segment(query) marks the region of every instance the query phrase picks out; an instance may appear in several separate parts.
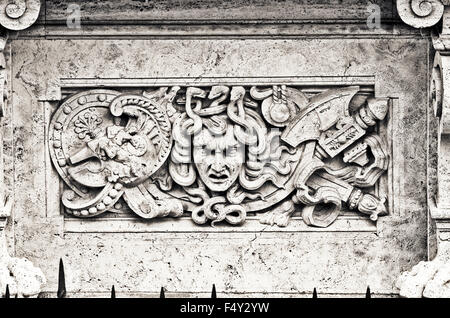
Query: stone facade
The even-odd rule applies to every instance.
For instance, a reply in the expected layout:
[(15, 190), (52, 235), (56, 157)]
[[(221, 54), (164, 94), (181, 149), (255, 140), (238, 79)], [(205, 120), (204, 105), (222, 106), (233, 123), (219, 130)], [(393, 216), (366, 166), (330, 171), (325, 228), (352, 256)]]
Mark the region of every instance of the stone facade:
[[(447, 151), (447, 84), (448, 9), (446, 1), (373, 1), (345, 0), (332, 5), (316, 1), (181, 1), (125, 1), (118, 2), (12, 1), (1, 2), (0, 23), (3, 27), (1, 72), (3, 159), (0, 222), (1, 239), (0, 294), (7, 283), (20, 296), (54, 297), (57, 287), (59, 258), (65, 262), (67, 297), (105, 296), (113, 284), (119, 296), (156, 296), (163, 285), (167, 296), (203, 296), (214, 282), (221, 296), (309, 296), (316, 287), (323, 296), (363, 296), (368, 285), (377, 297), (446, 297), (448, 242)], [(443, 29), (438, 35), (430, 28), (442, 21)]]

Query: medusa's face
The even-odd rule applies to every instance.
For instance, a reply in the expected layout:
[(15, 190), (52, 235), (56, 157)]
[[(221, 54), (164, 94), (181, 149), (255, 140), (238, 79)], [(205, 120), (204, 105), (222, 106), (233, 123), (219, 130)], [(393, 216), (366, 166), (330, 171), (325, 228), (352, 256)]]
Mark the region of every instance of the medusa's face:
[(224, 135), (214, 135), (204, 126), (200, 133), (194, 136), (194, 149), (193, 154), (196, 167), (202, 180), (210, 190), (220, 192), (228, 190), (238, 177), (245, 159), (244, 146), (236, 140), (233, 130), (233, 125), (228, 125), (228, 129)]

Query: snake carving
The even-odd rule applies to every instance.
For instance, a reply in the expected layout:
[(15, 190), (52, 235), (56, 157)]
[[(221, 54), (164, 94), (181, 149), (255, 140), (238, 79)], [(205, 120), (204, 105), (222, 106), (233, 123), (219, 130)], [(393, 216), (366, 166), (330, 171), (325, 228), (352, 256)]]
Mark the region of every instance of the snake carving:
[(298, 212), (307, 225), (322, 227), (330, 226), (342, 212), (354, 210), (367, 215), (374, 221), (381, 215), (387, 214), (385, 198), (379, 195), (378, 182), (388, 169), (389, 161), (386, 144), (378, 129), (387, 114), (390, 99), (375, 98), (361, 91), (358, 85), (311, 92), (299, 86), (277, 85), (264, 86), (226, 85), (157, 87), (141, 92), (126, 93), (117, 90), (97, 89), (80, 92), (65, 99), (54, 114), (49, 127), (49, 147), (53, 164), (65, 184), (62, 200), (66, 213), (79, 218), (94, 217), (104, 213), (134, 213), (143, 218), (190, 216), (195, 224), (215, 224), (223, 222), (233, 225), (243, 224), (250, 214), (260, 215), (260, 223), (282, 226), (287, 226), (292, 215)]

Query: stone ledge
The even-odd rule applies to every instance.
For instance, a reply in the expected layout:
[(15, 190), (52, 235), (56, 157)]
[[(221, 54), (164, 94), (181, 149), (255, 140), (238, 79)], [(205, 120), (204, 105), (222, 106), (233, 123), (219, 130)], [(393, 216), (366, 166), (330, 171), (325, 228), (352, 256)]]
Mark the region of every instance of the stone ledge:
[[(198, 233), (200, 229), (188, 218), (183, 218), (172, 222), (165, 220), (154, 220), (151, 222), (147, 222), (133, 218), (125, 219), (103, 219), (81, 220), (72, 218), (64, 220), (64, 232), (67, 233)], [(287, 228), (280, 228), (276, 226), (270, 226), (260, 223), (257, 218), (247, 220), (247, 224), (241, 228), (220, 225), (203, 227), (201, 233), (267, 233), (274, 232), (278, 233), (317, 232), (360, 232), (377, 233), (377, 228), (376, 223), (361, 217), (341, 217), (330, 227), (325, 229), (321, 228), (309, 227), (298, 217), (292, 218)]]

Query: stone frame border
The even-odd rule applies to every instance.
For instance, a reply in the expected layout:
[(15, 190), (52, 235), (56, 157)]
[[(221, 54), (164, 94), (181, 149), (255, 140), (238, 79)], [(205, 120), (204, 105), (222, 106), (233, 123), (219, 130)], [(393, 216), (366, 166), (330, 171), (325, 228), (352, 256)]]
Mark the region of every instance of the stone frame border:
[[(354, 76), (344, 77), (338, 76), (325, 78), (321, 77), (311, 77), (294, 76), (290, 77), (259, 77), (242, 79), (233, 77), (201, 78), (153, 78), (132, 80), (128, 79), (81, 79), (62, 78), (58, 80), (60, 84), (55, 95), (60, 99), (70, 90), (104, 88), (112, 89), (123, 88), (134, 88), (160, 86), (182, 85), (207, 86), (225, 82), (230, 85), (271, 85), (275, 83), (294, 85), (333, 86), (360, 85), (370, 87), (374, 94), (377, 86), (375, 77), (369, 76)], [(155, 219), (150, 223), (130, 217), (131, 218), (101, 218), (86, 220), (74, 218), (62, 218), (64, 233), (143, 233), (196, 232), (200, 230), (186, 217), (177, 220), (177, 226), (172, 222)], [(291, 219), (290, 227), (286, 228), (271, 227), (260, 223), (257, 217), (249, 217), (247, 224), (236, 228), (218, 225), (214, 227), (203, 227), (201, 233), (234, 232), (250, 232), (254, 233), (267, 232), (358, 232), (377, 233), (378, 225), (365, 218), (355, 215), (342, 215), (336, 222), (327, 228), (308, 227), (301, 221), (301, 217), (296, 216)], [(375, 188), (376, 194), (380, 193), (388, 198), (389, 214), (393, 214), (393, 202), (392, 165), (389, 165), (388, 171), (377, 184)], [(389, 140), (389, 145), (392, 146), (392, 138), (390, 134), (392, 122), (387, 120), (382, 129), (382, 135)], [(50, 175), (48, 183), (62, 183), (55, 172), (46, 172)], [(58, 211), (58, 216), (63, 216), (62, 207), (55, 207), (55, 211)], [(60, 190), (62, 185), (55, 186), (55, 191)], [(392, 107), (389, 107), (389, 117), (391, 118)], [(46, 113), (46, 122), (51, 114)], [(45, 103), (56, 102), (52, 100)], [(49, 164), (48, 169), (52, 169)]]

